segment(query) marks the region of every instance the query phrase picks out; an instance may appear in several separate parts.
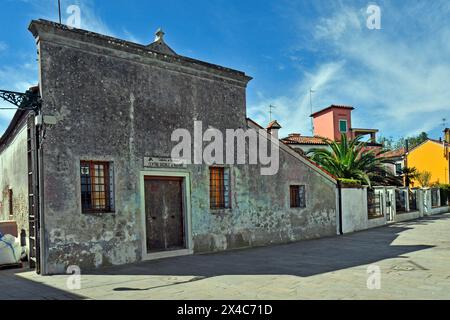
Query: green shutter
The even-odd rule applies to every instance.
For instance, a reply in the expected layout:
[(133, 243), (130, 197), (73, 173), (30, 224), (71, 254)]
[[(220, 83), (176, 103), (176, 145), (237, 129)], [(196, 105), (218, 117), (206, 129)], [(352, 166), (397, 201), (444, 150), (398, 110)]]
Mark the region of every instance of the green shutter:
[(340, 120), (339, 123), (340, 132), (347, 132), (347, 122), (344, 120)]

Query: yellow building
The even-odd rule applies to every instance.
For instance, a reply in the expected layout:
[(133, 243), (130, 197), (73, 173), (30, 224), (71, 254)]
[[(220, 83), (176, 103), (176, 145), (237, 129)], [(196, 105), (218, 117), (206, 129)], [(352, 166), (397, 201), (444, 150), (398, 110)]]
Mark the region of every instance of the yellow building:
[[(444, 141), (429, 139), (410, 150), (407, 155), (407, 166), (411, 168), (414, 167), (420, 172), (427, 171), (431, 173), (430, 183), (436, 183), (450, 184), (450, 129), (446, 128), (444, 132), (445, 133), (445, 137)], [(414, 186), (420, 186), (420, 183), (415, 179), (412, 184)]]

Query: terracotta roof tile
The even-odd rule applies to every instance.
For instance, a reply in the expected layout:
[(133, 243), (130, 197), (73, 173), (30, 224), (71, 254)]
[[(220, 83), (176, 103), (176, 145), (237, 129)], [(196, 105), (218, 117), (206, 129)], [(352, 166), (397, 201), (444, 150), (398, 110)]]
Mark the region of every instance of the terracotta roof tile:
[(278, 120), (274, 120), (272, 121), (271, 121), (267, 127), (267, 129), (278, 129), (282, 128), (280, 124), (276, 121)]
[(297, 144), (320, 145), (324, 145), (328, 144), (323, 140), (326, 139), (318, 136), (303, 136), (299, 134), (292, 134), (287, 137), (281, 140), (287, 144)]
[(400, 148), (395, 150), (389, 151), (383, 154), (383, 157), (387, 158), (391, 158), (400, 157), (406, 154), (405, 149), (406, 148)]

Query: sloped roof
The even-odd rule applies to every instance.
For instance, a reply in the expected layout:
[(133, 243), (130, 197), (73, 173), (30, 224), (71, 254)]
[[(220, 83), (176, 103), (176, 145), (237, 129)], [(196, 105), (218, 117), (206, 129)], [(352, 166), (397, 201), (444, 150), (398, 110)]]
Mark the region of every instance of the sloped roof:
[(313, 145), (324, 145), (328, 144), (324, 141), (325, 138), (317, 136), (303, 136), (299, 134), (292, 134), (287, 137), (283, 138), (282, 141), (287, 144), (292, 144)]
[(310, 117), (314, 117), (318, 115), (320, 113), (322, 113), (329, 110), (336, 108), (341, 109), (354, 110), (354, 107), (350, 106), (338, 105), (334, 105), (334, 104), (327, 107), (311, 114)]
[[(306, 156), (294, 150), (294, 148), (288, 146), (288, 144), (281, 139), (279, 141), (281, 142), (280, 146), (282, 150), (284, 150), (295, 157), (300, 160), (305, 164), (312, 168), (323, 176), (335, 183), (337, 178), (319, 165), (315, 162), (310, 159)], [(250, 118), (246, 118), (248, 124), (252, 127), (251, 124), (256, 127), (260, 129), (264, 128), (256, 122)]]
[(156, 35), (154, 42), (148, 45), (147, 48), (151, 50), (156, 51), (163, 54), (173, 55), (177, 55), (175, 51), (166, 44), (164, 40), (164, 35), (165, 33), (160, 29), (159, 28), (155, 34), (155, 37)]
[(276, 121), (278, 120), (274, 120), (272, 121), (271, 121), (267, 127), (267, 129), (278, 129), (282, 128), (280, 124)]
[(409, 152), (415, 151), (417, 149), (423, 145), (428, 142), (433, 142), (440, 145), (440, 146), (445, 147), (450, 147), (450, 144), (446, 142), (434, 139), (429, 138), (424, 141), (416, 146), (410, 149)]
[(383, 157), (388, 158), (394, 158), (404, 156), (406, 153), (405, 147), (404, 149), (403, 147), (398, 149), (390, 151), (389, 151), (383, 154)]
[(202, 61), (176, 54), (170, 47), (162, 43), (154, 42), (149, 45), (143, 45), (93, 32), (81, 29), (71, 28), (65, 25), (42, 19), (30, 21), (29, 29), (35, 38), (50, 34), (52, 39), (62, 36), (70, 39), (75, 46), (78, 42), (91, 44), (138, 55), (144, 57), (149, 57), (184, 68), (192, 68), (201, 72), (208, 72), (213, 71), (215, 75), (225, 78), (241, 85), (246, 85), (252, 78), (246, 75), (244, 72)]

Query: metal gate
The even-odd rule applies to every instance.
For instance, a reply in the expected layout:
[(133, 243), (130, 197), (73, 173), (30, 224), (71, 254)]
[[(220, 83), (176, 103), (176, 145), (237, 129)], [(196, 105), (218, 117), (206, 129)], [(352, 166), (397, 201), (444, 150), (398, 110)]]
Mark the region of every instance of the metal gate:
[(387, 190), (386, 193), (386, 218), (388, 222), (394, 221), (394, 210), (393, 212), (394, 199), (393, 192), (389, 190)]
[(407, 191), (403, 190), (396, 189), (395, 192), (396, 209), (396, 213), (405, 213), (406, 211), (406, 192)]
[(409, 198), (408, 196), (409, 202), (409, 211), (417, 211), (417, 190), (409, 190)]
[(382, 201), (382, 193), (372, 189), (367, 188), (367, 193), (368, 215), (368, 219), (378, 218), (383, 216)]

